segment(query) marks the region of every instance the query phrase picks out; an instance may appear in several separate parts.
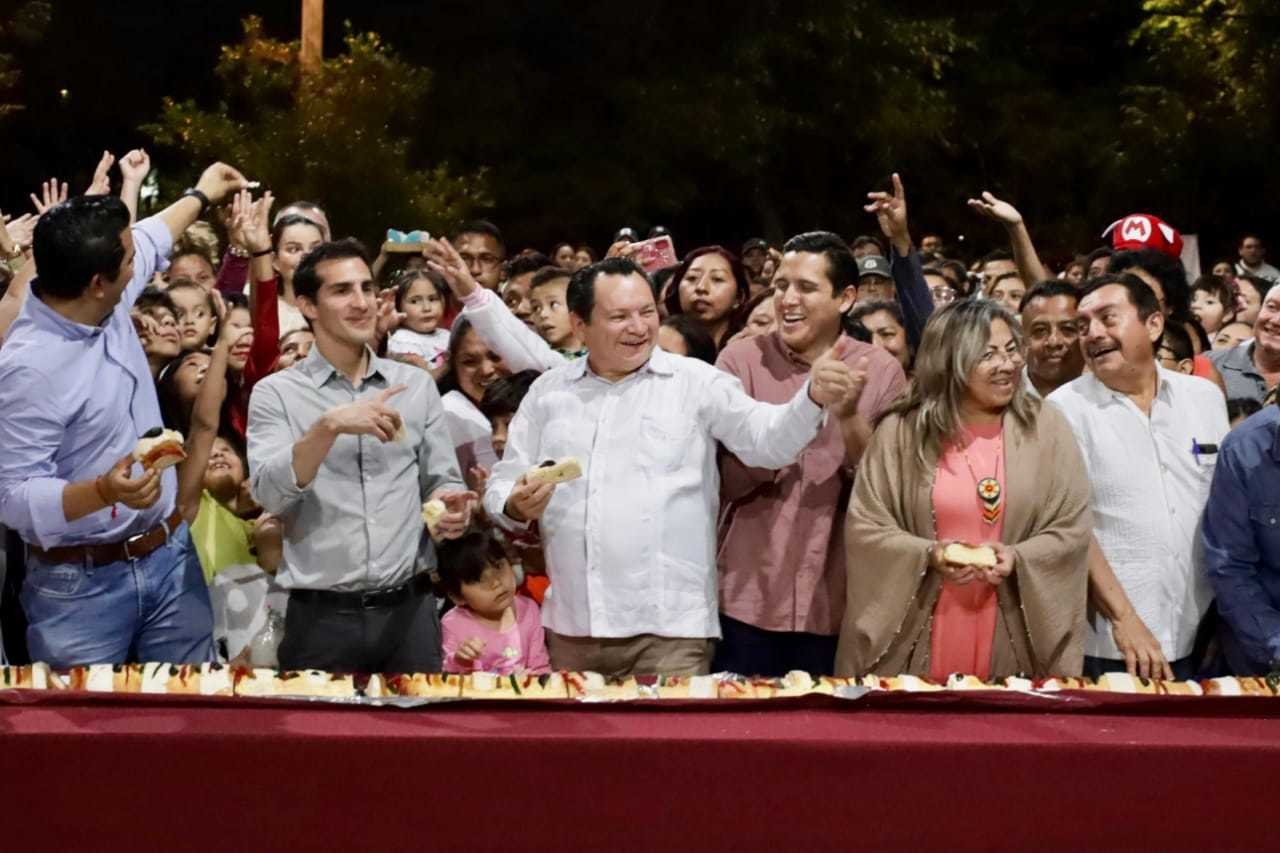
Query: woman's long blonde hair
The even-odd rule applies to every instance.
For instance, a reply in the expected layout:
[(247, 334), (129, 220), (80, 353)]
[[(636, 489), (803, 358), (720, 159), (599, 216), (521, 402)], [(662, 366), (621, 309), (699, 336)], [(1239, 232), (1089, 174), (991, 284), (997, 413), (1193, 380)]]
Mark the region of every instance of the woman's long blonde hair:
[[(987, 348), (993, 322), (998, 319), (1006, 321), (1018, 347), (1023, 347), (1019, 322), (1006, 308), (989, 299), (972, 298), (955, 301), (934, 312), (924, 329), (914, 365), (913, 381), (907, 394), (886, 413), (898, 414), (917, 436), (916, 460), (926, 471), (940, 456), (944, 442), (956, 436), (962, 428), (960, 406), (967, 392), (968, 378)], [(1024, 429), (1033, 428), (1041, 403), (1027, 393), (1019, 375), (1012, 399), (1007, 409)]]

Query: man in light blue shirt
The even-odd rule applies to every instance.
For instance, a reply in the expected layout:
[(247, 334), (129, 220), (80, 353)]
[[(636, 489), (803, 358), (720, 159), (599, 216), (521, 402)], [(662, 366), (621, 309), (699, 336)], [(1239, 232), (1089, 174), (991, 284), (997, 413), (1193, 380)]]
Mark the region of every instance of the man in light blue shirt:
[(176, 474), (145, 469), (134, 477), (131, 453), (140, 436), (161, 424), (159, 405), (147, 361), (130, 319), (130, 307), (170, 251), (172, 243), (205, 209), (246, 184), (242, 175), (226, 165), (216, 164), (205, 171), (196, 187), (161, 213), (130, 227), (128, 211), (120, 200), (109, 196), (76, 197), (45, 212), (35, 229), (34, 254), (39, 275), (0, 353), (0, 520), (25, 540), (31, 554), (21, 600), (28, 619), (28, 644), (32, 658), (58, 665), (123, 662), (129, 659), (195, 663), (212, 658), (211, 621), (207, 592), (189, 534), (175, 511)]

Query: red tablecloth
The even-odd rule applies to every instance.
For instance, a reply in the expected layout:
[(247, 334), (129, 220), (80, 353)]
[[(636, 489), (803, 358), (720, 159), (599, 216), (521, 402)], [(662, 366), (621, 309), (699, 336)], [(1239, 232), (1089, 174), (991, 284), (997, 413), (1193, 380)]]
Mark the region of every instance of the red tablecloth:
[(1155, 706), (1124, 700), (1084, 710), (1060, 710), (1047, 702), (939, 702), (916, 696), (869, 702), (808, 701), (674, 706), (480, 703), (405, 710), (143, 697), (59, 697), (45, 701), (0, 691), (0, 812), (5, 817), (0, 850), (439, 850), (803, 850), (936, 849), (1115, 850), (1268, 849), (1273, 840), (1271, 795), (1280, 761), (1280, 700), (1169, 700)]

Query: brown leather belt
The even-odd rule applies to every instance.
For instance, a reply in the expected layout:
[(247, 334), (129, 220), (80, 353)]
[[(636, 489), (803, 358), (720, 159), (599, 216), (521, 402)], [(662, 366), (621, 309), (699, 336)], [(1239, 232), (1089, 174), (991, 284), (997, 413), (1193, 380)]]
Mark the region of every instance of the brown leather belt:
[(45, 549), (29, 544), (30, 555), (44, 562), (59, 564), (90, 564), (95, 568), (114, 563), (144, 558), (164, 545), (174, 530), (180, 526), (183, 520), (180, 512), (176, 509), (165, 521), (144, 533), (131, 537), (124, 542), (60, 547)]

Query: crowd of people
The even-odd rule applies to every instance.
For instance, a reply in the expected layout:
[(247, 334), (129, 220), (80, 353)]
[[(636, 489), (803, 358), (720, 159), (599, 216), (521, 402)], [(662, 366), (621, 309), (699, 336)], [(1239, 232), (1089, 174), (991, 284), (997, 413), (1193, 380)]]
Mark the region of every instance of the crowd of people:
[[(464, 223), (447, 238), (391, 229), (376, 258), (327, 219), (322, 199), (281, 205), (230, 165), (214, 164), (171, 206), (139, 220), (137, 199), (150, 159), (136, 150), (118, 161), (107, 153), (83, 196), (52, 179), (0, 231), (0, 523), (8, 530), (1, 621), (9, 658), (54, 664), (227, 661), (346, 672), (595, 670), (605, 675), (739, 673), (1074, 675), (1121, 671), (1164, 679), (1271, 673), (1280, 654), (1280, 289), (1280, 275), (1255, 234), (1205, 275), (1184, 265), (1180, 232), (1154, 215), (1135, 212), (1106, 229), (1104, 243), (1055, 271), (1044, 265), (1018, 209), (986, 192), (956, 213), (1001, 223), (1009, 242), (966, 264), (936, 235), (913, 241), (902, 180), (865, 198), (870, 234), (802, 233), (783, 241), (697, 247), (659, 266), (631, 228), (618, 233), (601, 259), (579, 240), (515, 252), (490, 221)], [(174, 467), (139, 463), (134, 448), (164, 430), (180, 432), (185, 458)]]

